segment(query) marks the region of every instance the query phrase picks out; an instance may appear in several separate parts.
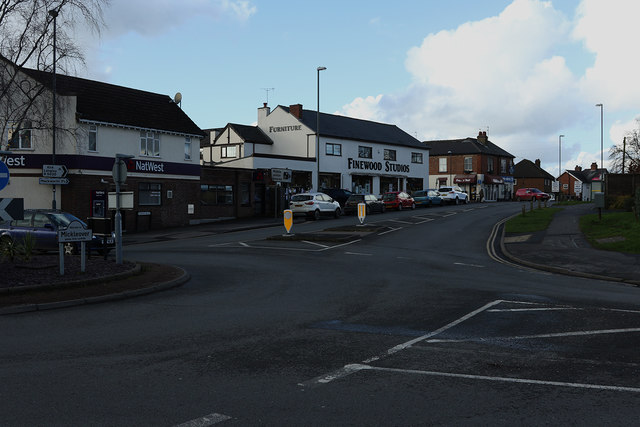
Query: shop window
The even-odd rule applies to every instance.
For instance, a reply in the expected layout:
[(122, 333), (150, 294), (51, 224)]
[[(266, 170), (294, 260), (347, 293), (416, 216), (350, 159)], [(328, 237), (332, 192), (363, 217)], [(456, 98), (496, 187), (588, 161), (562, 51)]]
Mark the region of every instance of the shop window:
[(366, 158), (371, 159), (372, 157), (372, 147), (363, 146), (359, 146), (358, 149), (358, 157), (361, 158)]
[(384, 160), (396, 161), (396, 150), (386, 149), (384, 151)]
[(217, 185), (210, 185), (203, 184), (201, 187), (201, 202), (206, 205), (233, 205), (233, 186)]
[(412, 152), (411, 155), (411, 163), (415, 163), (422, 164), (423, 162), (423, 154), (421, 153), (416, 153)]
[(160, 157), (159, 132), (147, 131), (140, 131), (140, 155), (147, 156)]
[(184, 150), (184, 155), (185, 155), (184, 159), (187, 160), (191, 160), (191, 150), (192, 146), (191, 145), (191, 138), (189, 137), (185, 137)]
[(464, 169), (465, 173), (469, 173), (470, 172), (473, 170), (472, 161), (472, 157), (464, 157)]
[(92, 152), (96, 152), (97, 150), (97, 126), (95, 125), (89, 125), (88, 138), (88, 151)]
[(161, 200), (162, 184), (158, 183), (147, 183), (141, 182), (138, 186), (138, 204), (141, 206), (161, 206)]
[(31, 121), (25, 121), (21, 123), (16, 123), (12, 124), (9, 128), (8, 135), (8, 149), (32, 149), (32, 125)]
[(221, 149), (221, 157), (224, 158), (236, 158), (237, 156), (237, 146), (222, 146)]
[(441, 157), (437, 160), (439, 160), (439, 171), (440, 173), (447, 172), (447, 158), (445, 157)]
[(341, 156), (341, 144), (330, 143), (326, 143), (325, 148), (326, 146), (326, 155), (337, 156)]

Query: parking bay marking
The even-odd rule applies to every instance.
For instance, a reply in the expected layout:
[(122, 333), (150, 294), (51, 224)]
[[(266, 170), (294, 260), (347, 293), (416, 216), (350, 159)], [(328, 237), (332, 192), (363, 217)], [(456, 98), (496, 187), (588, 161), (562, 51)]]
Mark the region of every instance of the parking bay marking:
[(231, 417), (226, 415), (215, 413), (213, 413), (187, 422), (174, 426), (177, 427), (206, 427), (222, 422), (229, 420)]

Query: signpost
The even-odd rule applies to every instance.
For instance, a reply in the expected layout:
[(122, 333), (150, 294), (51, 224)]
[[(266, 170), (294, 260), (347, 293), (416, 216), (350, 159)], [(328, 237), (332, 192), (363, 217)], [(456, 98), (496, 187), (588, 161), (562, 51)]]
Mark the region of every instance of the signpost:
[(54, 185), (65, 185), (70, 183), (68, 182), (70, 182), (68, 178), (56, 177), (52, 178), (44, 177), (43, 178), (39, 178), (39, 184)]
[(275, 169), (271, 169), (271, 177), (274, 182), (281, 182), (290, 183), (291, 181), (292, 175), (292, 171), (289, 169), (279, 169), (273, 168)]
[(287, 236), (289, 236), (292, 234), (289, 234), (292, 227), (293, 221), (293, 215), (292, 210), (288, 209), (284, 210), (283, 214), (284, 220), (284, 225), (287, 232)]
[(68, 170), (65, 165), (43, 165), (42, 173), (43, 177), (55, 178), (59, 178), (66, 177)]
[(127, 175), (127, 169), (125, 161), (126, 159), (130, 159), (134, 157), (133, 155), (120, 154), (116, 154), (116, 158), (112, 169), (112, 173), (116, 188), (116, 202), (115, 225), (116, 249), (116, 264), (123, 264), (122, 255), (122, 218), (120, 210), (121, 209), (120, 202), (120, 193), (121, 195), (120, 186), (126, 181)]
[(360, 222), (360, 225), (363, 225), (366, 217), (366, 204), (364, 203), (359, 203), (358, 206), (358, 218)]
[(4, 162), (0, 162), (0, 190), (1, 190), (8, 185), (10, 177), (10, 173), (8, 168)]
[(81, 222), (77, 221), (73, 221), (64, 229), (60, 229), (58, 232), (59, 252), (60, 262), (60, 275), (64, 275), (64, 243), (71, 242), (81, 242), (81, 271), (85, 273), (85, 260), (86, 246), (85, 242), (93, 240), (92, 230), (85, 228)]
[(3, 221), (20, 220), (24, 219), (24, 198), (0, 198), (0, 217)]

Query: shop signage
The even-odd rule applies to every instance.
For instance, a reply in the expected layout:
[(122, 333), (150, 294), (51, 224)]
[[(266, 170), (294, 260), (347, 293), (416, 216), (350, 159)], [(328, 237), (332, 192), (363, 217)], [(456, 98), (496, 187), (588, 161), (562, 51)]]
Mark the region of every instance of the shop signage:
[(139, 172), (146, 172), (165, 173), (165, 167), (164, 163), (160, 162), (146, 161), (136, 160), (130, 162), (134, 164), (134, 171)]
[(352, 158), (348, 158), (348, 169), (369, 170), (376, 171), (395, 172), (399, 172), (410, 173), (410, 167), (408, 164), (404, 164), (392, 163), (388, 161), (385, 161), (384, 164), (381, 162), (372, 161), (368, 160), (355, 160)]
[(302, 125), (294, 125), (290, 126), (269, 126), (269, 133), (282, 132), (297, 131), (302, 130)]
[(273, 168), (275, 169), (271, 169), (271, 177), (274, 182), (280, 182), (291, 183), (292, 171), (288, 169), (277, 169)]
[(459, 183), (463, 184), (476, 183), (477, 177), (477, 175), (473, 174), (469, 174), (465, 175), (457, 175), (454, 179), (454, 183)]

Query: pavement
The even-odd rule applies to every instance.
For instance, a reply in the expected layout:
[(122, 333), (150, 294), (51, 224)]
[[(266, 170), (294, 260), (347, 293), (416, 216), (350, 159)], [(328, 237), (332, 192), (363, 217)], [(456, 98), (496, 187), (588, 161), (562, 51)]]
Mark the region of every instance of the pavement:
[[(512, 262), (537, 269), (568, 275), (626, 283), (640, 287), (640, 254), (629, 254), (593, 249), (579, 229), (579, 216), (597, 212), (592, 204), (581, 204), (566, 207), (555, 215), (549, 227), (544, 231), (515, 235), (502, 233), (500, 244), (502, 254)], [(282, 218), (253, 218), (237, 219), (229, 218), (203, 224), (123, 235), (123, 246), (206, 236), (245, 230), (273, 227), (279, 227), (278, 232), (284, 231)], [(118, 299), (162, 290), (181, 285), (189, 280), (188, 272), (184, 272), (183, 276), (166, 283), (159, 283), (155, 286), (142, 292), (135, 291), (118, 293)], [(88, 303), (85, 299), (76, 301), (61, 301), (48, 307), (40, 306), (36, 309), (57, 308)], [(0, 314), (10, 314), (25, 311), (33, 311), (33, 307), (24, 307), (23, 311), (16, 307), (8, 307), (0, 310)], [(92, 302), (109, 301), (117, 299), (109, 295), (94, 298)], [(295, 222), (304, 221), (297, 218)]]

